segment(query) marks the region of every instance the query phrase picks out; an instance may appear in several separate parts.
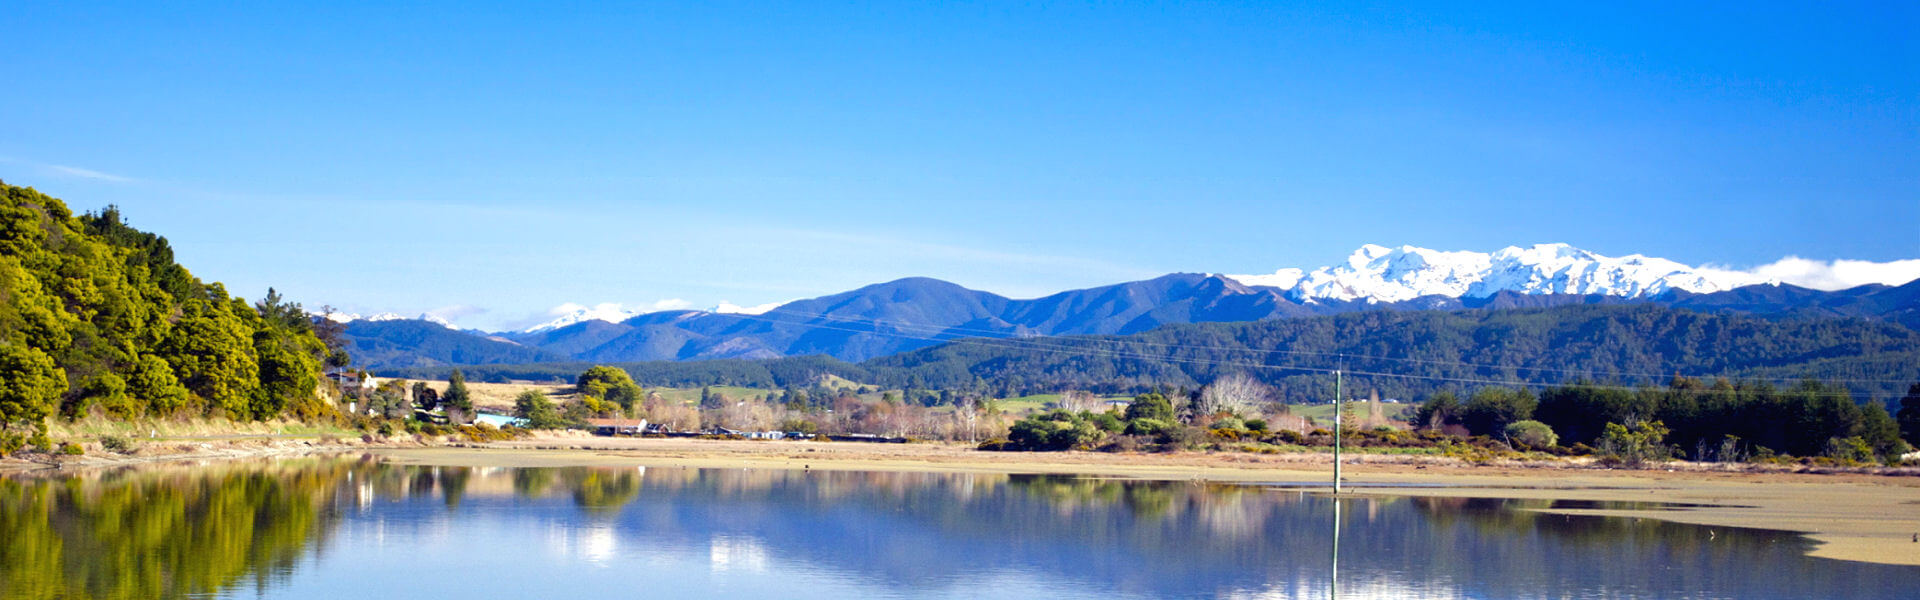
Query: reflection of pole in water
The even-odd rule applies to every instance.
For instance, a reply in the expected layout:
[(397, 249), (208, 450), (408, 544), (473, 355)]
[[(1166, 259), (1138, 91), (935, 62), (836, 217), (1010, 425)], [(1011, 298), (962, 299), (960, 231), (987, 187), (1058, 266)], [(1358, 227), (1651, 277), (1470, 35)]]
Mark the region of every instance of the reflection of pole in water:
[(1341, 501), (1337, 498), (1333, 498), (1333, 525), (1331, 559), (1331, 571), (1329, 579), (1329, 593), (1331, 600), (1338, 600), (1338, 589), (1337, 585), (1338, 575), (1338, 559), (1341, 515)]

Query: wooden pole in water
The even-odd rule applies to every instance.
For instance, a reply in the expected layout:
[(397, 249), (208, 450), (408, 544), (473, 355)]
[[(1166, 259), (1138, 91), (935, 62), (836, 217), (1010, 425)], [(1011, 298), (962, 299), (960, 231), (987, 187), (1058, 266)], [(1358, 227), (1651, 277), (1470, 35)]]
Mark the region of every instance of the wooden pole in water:
[(1342, 450), (1342, 410), (1343, 406), (1342, 387), (1342, 374), (1340, 370), (1335, 370), (1335, 410), (1333, 416), (1335, 422), (1334, 433), (1335, 437), (1334, 454), (1333, 488), (1336, 495), (1341, 492)]

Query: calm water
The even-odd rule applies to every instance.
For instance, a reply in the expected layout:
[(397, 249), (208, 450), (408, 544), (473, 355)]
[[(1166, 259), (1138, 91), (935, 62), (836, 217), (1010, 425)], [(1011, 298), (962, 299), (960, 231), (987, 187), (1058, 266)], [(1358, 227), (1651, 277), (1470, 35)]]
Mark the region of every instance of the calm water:
[(1122, 482), (1074, 477), (659, 468), (504, 469), (394, 466), (360, 458), (308, 460), (0, 479), (0, 598), (507, 598), (757, 597), (1328, 598), (1336, 510), (1339, 514), (1338, 582), (1341, 598), (1913, 598), (1920, 595), (1920, 568), (1874, 566), (1803, 557), (1806, 542), (1787, 533), (1678, 525), (1649, 520), (1550, 515), (1529, 511), (1551, 503), (1468, 499), (1343, 499), (1247, 486)]

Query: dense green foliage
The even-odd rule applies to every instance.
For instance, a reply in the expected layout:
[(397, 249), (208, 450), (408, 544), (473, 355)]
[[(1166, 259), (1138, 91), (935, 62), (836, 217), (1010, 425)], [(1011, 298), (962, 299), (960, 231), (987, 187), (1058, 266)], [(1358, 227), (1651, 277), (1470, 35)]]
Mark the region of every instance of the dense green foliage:
[(591, 408), (600, 409), (600, 404), (607, 403), (616, 404), (623, 413), (632, 414), (644, 396), (644, 392), (626, 371), (610, 366), (595, 366), (583, 372), (576, 378), (575, 385)]
[(862, 364), (875, 378), (859, 380), (893, 387), (911, 378), (926, 387), (966, 386), (982, 379), (994, 388), (1024, 393), (1071, 388), (1106, 393), (1134, 393), (1165, 385), (1195, 387), (1231, 373), (1246, 372), (1275, 387), (1283, 400), (1290, 403), (1325, 401), (1332, 396), (1331, 379), (1322, 370), (1344, 367), (1352, 390), (1377, 390), (1387, 398), (1421, 398), (1454, 380), (1496, 380), (1548, 385), (1583, 379), (1629, 384), (1661, 384), (1676, 372), (1764, 380), (1785, 378), (1850, 379), (1852, 389), (1862, 397), (1890, 399), (1902, 388), (1886, 382), (1920, 380), (1920, 334), (1896, 324), (1862, 319), (1768, 318), (1737, 314), (1707, 313), (1649, 305), (1573, 305), (1549, 308), (1451, 311), (1368, 312), (1244, 323), (1215, 323), (1169, 326), (1136, 335), (965, 341), (872, 360)]
[(1519, 420), (1506, 425), (1503, 432), (1504, 437), (1511, 442), (1531, 448), (1550, 448), (1557, 444), (1558, 437), (1549, 426), (1538, 421), (1528, 420)]
[[(1511, 424), (1538, 420), (1561, 444), (1598, 446), (1625, 438), (1607, 437), (1615, 426), (1632, 427), (1644, 421), (1661, 422), (1660, 438), (1672, 444), (1674, 453), (1693, 460), (1728, 461), (1759, 455), (1823, 456), (1836, 440), (1858, 438), (1874, 456), (1888, 458), (1907, 451), (1897, 424), (1879, 403), (1858, 403), (1846, 387), (1805, 381), (1785, 389), (1761, 382), (1718, 381), (1710, 385), (1692, 379), (1676, 378), (1664, 387), (1621, 387), (1583, 382), (1546, 388), (1537, 400), (1526, 390), (1493, 387), (1478, 389), (1464, 406), (1448, 393), (1435, 394), (1413, 412), (1414, 425), (1436, 429), (1450, 425), (1463, 426), (1470, 435), (1515, 435)], [(1651, 459), (1650, 454), (1629, 461)]]
[[(991, 442), (985, 447), (994, 449), (1038, 451), (1049, 450), (1088, 449), (1111, 436), (1120, 434), (1150, 438), (1156, 443), (1172, 442), (1172, 436), (1182, 431), (1185, 425), (1177, 419), (1171, 400), (1163, 392), (1136, 395), (1124, 411), (1095, 412), (1089, 411), (1075, 412), (1059, 409), (1032, 414), (1013, 423), (1005, 443)], [(1249, 431), (1247, 425), (1236, 418), (1228, 418), (1232, 425), (1216, 424), (1237, 431)], [(1265, 431), (1264, 421), (1258, 429)]]
[(1898, 425), (1903, 439), (1913, 445), (1920, 446), (1920, 383), (1915, 383), (1910, 386), (1906, 394), (1900, 401), (1898, 412)]
[(1475, 391), (1459, 411), (1460, 424), (1466, 427), (1469, 433), (1475, 435), (1494, 435), (1504, 432), (1510, 424), (1530, 419), (1538, 403), (1531, 390), (1500, 387), (1485, 387)]
[(1054, 410), (1033, 415), (1015, 422), (1009, 432), (1008, 441), (1013, 449), (1028, 450), (1052, 450), (1083, 449), (1102, 438), (1102, 430), (1089, 418), (1093, 415), (1060, 410)]
[(556, 429), (567, 425), (554, 402), (543, 393), (537, 390), (528, 390), (515, 397), (515, 416), (526, 419), (528, 429)]
[(1658, 421), (1668, 428), (1665, 438), (1681, 453), (1697, 460), (1722, 460), (1727, 452), (1818, 456), (1824, 453), (1833, 439), (1860, 437), (1883, 457), (1904, 451), (1895, 422), (1878, 403), (1857, 404), (1847, 388), (1807, 381), (1785, 389), (1763, 383), (1734, 383), (1722, 381), (1709, 385), (1693, 380), (1677, 379), (1667, 386), (1630, 389), (1582, 383), (1545, 389), (1531, 417), (1552, 427), (1563, 443), (1597, 444), (1611, 424), (1626, 425), (1641, 421)]
[(1662, 442), (1669, 431), (1661, 421), (1636, 421), (1630, 424), (1606, 423), (1601, 437), (1598, 441), (1600, 455), (1604, 459), (1628, 466), (1638, 466), (1646, 462), (1669, 458), (1670, 450)]
[(440, 399), (443, 404), (450, 409), (470, 413), (474, 410), (471, 393), (465, 383), (464, 375), (460, 369), (454, 369), (448, 376), (448, 384), (447, 389)]
[(202, 283), (176, 262), (165, 238), (128, 227), (113, 207), (96, 214), (74, 216), (64, 203), (31, 189), (0, 184), (0, 347), (0, 417), (7, 427), (41, 427), (46, 416), (103, 413), (120, 419), (172, 415), (181, 411), (246, 420), (288, 416), (311, 418), (333, 410), (319, 395), (321, 366), (331, 352), (313, 333), (313, 324), (299, 306), (284, 302), (273, 292), (255, 306), (230, 296), (221, 285)]

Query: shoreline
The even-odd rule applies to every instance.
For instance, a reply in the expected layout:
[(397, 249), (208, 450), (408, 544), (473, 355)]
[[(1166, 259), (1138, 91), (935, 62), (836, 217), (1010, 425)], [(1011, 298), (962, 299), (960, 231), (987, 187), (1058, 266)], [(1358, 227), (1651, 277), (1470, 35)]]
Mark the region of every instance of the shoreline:
[[(1810, 557), (1920, 567), (1920, 544), (1911, 540), (1920, 533), (1920, 478), (1860, 473), (1743, 472), (1700, 470), (1613, 470), (1580, 466), (1506, 465), (1474, 466), (1428, 457), (1361, 455), (1343, 466), (1343, 481), (1364, 485), (1342, 491), (1343, 496), (1409, 496), (1646, 502), (1691, 505), (1683, 508), (1632, 510), (1546, 510), (1542, 512), (1655, 519), (1695, 525), (1779, 530), (1800, 533), (1813, 542)], [(1191, 453), (1151, 454), (986, 452), (948, 445), (585, 438), (539, 439), (427, 448), (374, 448), (369, 453), (400, 464), (517, 467), (612, 466), (1029, 474), (1062, 474), (1129, 479), (1260, 484), (1280, 490), (1331, 493), (1331, 457)]]
[[(891, 444), (624, 438), (603, 438), (570, 433), (491, 443), (446, 442), (411, 438), (318, 440), (250, 439), (169, 442), (145, 447), (135, 454), (52, 457), (52, 463), (12, 459), (0, 463), (0, 473), (50, 473), (198, 461), (287, 458), (359, 452), (398, 464), (441, 466), (506, 467), (642, 466), (703, 468), (1079, 475), (1087, 477), (1258, 485), (1278, 490), (1331, 494), (1332, 457), (1320, 454), (1276, 455), (1186, 452), (1162, 454), (1081, 452), (986, 452), (961, 444)], [(1524, 463), (1473, 465), (1439, 457), (1357, 454), (1343, 464), (1343, 482), (1358, 484), (1342, 491), (1343, 497), (1406, 496), (1645, 502), (1690, 505), (1683, 508), (1620, 510), (1539, 510), (1543, 512), (1654, 519), (1702, 526), (1768, 529), (1800, 533), (1813, 542), (1807, 554), (1813, 557), (1920, 567), (1920, 478), (1904, 473), (1712, 470), (1676, 463), (1676, 469), (1616, 470), (1576, 464)]]

